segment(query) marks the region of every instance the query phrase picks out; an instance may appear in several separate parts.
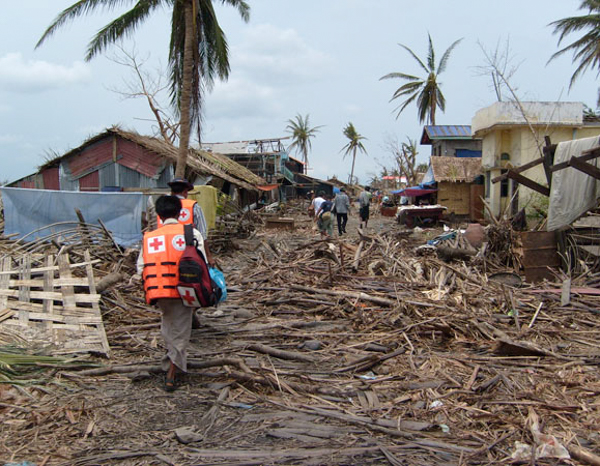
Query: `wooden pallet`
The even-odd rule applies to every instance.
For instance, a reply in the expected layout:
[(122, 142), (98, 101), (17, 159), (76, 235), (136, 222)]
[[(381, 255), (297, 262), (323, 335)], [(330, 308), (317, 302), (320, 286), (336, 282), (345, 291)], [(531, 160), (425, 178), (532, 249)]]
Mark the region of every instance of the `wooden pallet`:
[[(11, 257), (4, 257), (0, 264), (0, 330), (15, 334), (36, 346), (49, 346), (51, 354), (60, 355), (87, 352), (100, 354), (106, 357), (110, 357), (110, 349), (103, 324), (99, 304), (100, 296), (96, 291), (91, 260), (89, 251), (85, 251), (83, 263), (70, 264), (68, 254), (61, 254), (57, 257), (50, 255), (46, 257), (46, 266), (32, 268), (30, 255), (22, 256), (16, 269)], [(71, 273), (76, 268), (83, 268), (87, 276), (80, 278)]]

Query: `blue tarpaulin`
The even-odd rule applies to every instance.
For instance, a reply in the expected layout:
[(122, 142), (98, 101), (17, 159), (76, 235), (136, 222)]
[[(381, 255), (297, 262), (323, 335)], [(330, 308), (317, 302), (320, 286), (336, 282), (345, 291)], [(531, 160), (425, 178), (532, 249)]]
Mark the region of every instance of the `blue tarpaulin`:
[(98, 193), (71, 191), (59, 191), (1, 187), (0, 191), (3, 200), (5, 221), (4, 232), (6, 236), (16, 234), (19, 238), (34, 232), (25, 239), (31, 241), (65, 229), (72, 228), (72, 225), (54, 225), (51, 230), (45, 227), (61, 222), (79, 222), (75, 209), (80, 210), (86, 222), (90, 224), (98, 224), (99, 218), (111, 233), (118, 244), (127, 248), (141, 241), (141, 218), (145, 199), (142, 193)]

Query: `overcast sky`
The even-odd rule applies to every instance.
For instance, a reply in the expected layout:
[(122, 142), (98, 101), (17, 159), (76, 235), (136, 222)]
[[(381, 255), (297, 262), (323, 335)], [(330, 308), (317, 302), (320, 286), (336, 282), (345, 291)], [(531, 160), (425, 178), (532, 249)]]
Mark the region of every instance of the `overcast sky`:
[[(427, 33), (431, 34), (438, 58), (455, 39), (463, 38), (440, 79), (447, 102), (445, 113), (438, 112), (437, 124), (469, 124), (476, 111), (496, 101), (488, 79), (478, 70), (485, 62), (479, 43), (490, 50), (509, 39), (514, 65), (520, 65), (512, 80), (522, 100), (579, 101), (595, 107), (598, 86), (595, 73), (589, 72), (568, 92), (568, 82), (574, 69), (569, 55), (546, 65), (558, 42), (547, 23), (568, 16), (579, 15), (580, 0), (505, 0), (501, 2), (466, 0), (431, 0), (424, 2), (400, 0), (248, 0), (252, 10), (249, 23), (244, 23), (233, 8), (219, 7), (219, 20), (229, 40), (231, 71), (228, 83), (218, 83), (206, 101), (203, 142), (218, 142), (285, 137), (287, 121), (297, 114), (310, 115), (311, 126), (323, 126), (312, 142), (309, 174), (321, 178), (348, 178), (351, 160), (340, 151), (347, 141), (341, 130), (350, 121), (362, 136), (368, 153), (357, 156), (356, 174), (364, 184), (381, 170), (381, 164), (393, 168), (385, 141), (419, 139), (422, 131), (414, 104), (396, 119), (396, 103), (388, 101), (401, 81), (378, 79), (393, 71), (423, 75), (417, 64), (397, 43), (405, 44), (425, 59), (427, 51)], [(35, 51), (35, 44), (52, 20), (75, 0), (28, 0), (24, 2), (3, 2), (0, 27), (0, 181), (11, 181), (30, 174), (52, 154), (61, 154), (81, 144), (85, 139), (115, 124), (151, 136), (153, 132), (152, 114), (142, 99), (125, 100), (114, 89), (125, 89), (124, 81), (132, 79), (131, 72), (101, 56), (86, 64), (83, 60), (86, 44), (99, 28), (125, 10), (80, 19), (65, 27)], [(127, 50), (136, 49), (140, 59), (147, 59), (147, 70), (155, 75), (166, 66), (170, 24), (168, 12), (159, 12), (122, 45)], [(420, 147), (419, 160), (425, 163), (429, 154), (429, 147)]]

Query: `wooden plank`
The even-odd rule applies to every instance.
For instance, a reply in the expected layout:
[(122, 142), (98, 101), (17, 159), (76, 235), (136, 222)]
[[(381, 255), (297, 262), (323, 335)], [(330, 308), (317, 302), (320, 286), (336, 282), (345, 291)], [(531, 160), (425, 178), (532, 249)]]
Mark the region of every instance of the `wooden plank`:
[[(9, 287), (13, 287), (44, 288), (46, 283), (46, 274), (53, 274), (52, 271), (44, 272), (44, 278), (38, 279), (30, 279), (24, 280), (20, 279), (10, 280)], [(89, 287), (89, 281), (87, 278), (71, 277), (66, 278), (55, 278), (53, 281), (53, 285), (52, 289), (54, 288), (66, 286)]]
[(542, 185), (522, 175), (511, 170), (507, 172), (508, 177), (529, 188), (546, 196), (550, 196), (550, 192), (549, 188)]
[[(75, 303), (90, 303), (99, 302), (101, 296), (98, 294), (94, 295), (90, 294), (73, 294), (72, 296), (68, 296), (69, 302), (69, 306), (64, 309), (76, 310)], [(65, 296), (64, 292), (55, 292), (33, 291), (29, 291), (30, 299), (38, 299), (42, 300), (46, 299), (59, 300), (57, 301), (63, 300), (63, 304)], [(0, 296), (4, 296), (16, 298), (19, 298), (19, 290), (0, 290)]]
[[(600, 148), (596, 148), (591, 150), (582, 152), (581, 156), (576, 157), (576, 159), (582, 162), (586, 162), (595, 158), (600, 157)], [(567, 168), (570, 166), (569, 163), (570, 161), (555, 164), (551, 167), (551, 171), (553, 172)]]
[(571, 283), (571, 279), (567, 278), (563, 283), (561, 295), (561, 306), (565, 306), (569, 304), (570, 302)]
[[(76, 305), (74, 290), (73, 286), (62, 286), (61, 289), (61, 296), (64, 308), (67, 309), (74, 309)], [(69, 258), (67, 253), (58, 256), (59, 271), (61, 278), (71, 277), (71, 271), (69, 265)]]
[[(6, 272), (0, 274), (0, 290), (5, 290), (9, 288), (10, 276), (9, 272), (12, 273), (11, 268), (11, 256), (5, 258), (2, 262), (2, 272)], [(9, 298), (0, 294), (0, 310), (5, 309)]]
[(571, 158), (569, 161), (569, 165), (576, 169), (589, 175), (597, 179), (600, 179), (600, 169), (583, 161), (582, 161), (577, 158)]
[[(34, 275), (45, 272), (49, 270), (58, 270), (58, 266), (54, 266), (50, 267), (44, 267), (32, 268), (31, 271), (32, 275)], [(5, 275), (16, 275), (15, 271), (10, 268), (9, 269), (0, 271), (0, 276)], [(72, 269), (83, 267), (89, 264), (87, 262), (81, 262), (83, 263), (69, 264), (69, 267)], [(102, 262), (100, 259), (95, 259), (88, 262), (92, 265)]]
[[(98, 318), (100, 322), (96, 326), (96, 332), (101, 341), (104, 352), (107, 357), (110, 357), (110, 347), (105, 329), (102, 323), (102, 317), (100, 308), (97, 301), (96, 303), (92, 303), (92, 308), (94, 312), (94, 317)], [(87, 264), (86, 266), (86, 270), (88, 282), (88, 286), (90, 295), (96, 295), (97, 291), (94, 278), (93, 269), (91, 263), (91, 256), (89, 251), (87, 248), (84, 252), (84, 258)]]
[[(30, 279), (31, 275), (31, 255), (26, 255), (22, 260), (19, 275), (20, 280), (26, 280)], [(18, 293), (18, 297), (19, 301), (24, 302), (29, 302), (31, 292), (29, 286), (19, 286)], [(19, 311), (19, 320), (21, 324), (26, 325), (28, 320), (28, 313), (24, 311)]]
[[(540, 164), (544, 163), (544, 158), (540, 157), (540, 158), (536, 159), (521, 166), (510, 168), (509, 171), (513, 171), (513, 173), (521, 173)], [(503, 174), (496, 177), (491, 180), (493, 184), (508, 178), (507, 174)]]

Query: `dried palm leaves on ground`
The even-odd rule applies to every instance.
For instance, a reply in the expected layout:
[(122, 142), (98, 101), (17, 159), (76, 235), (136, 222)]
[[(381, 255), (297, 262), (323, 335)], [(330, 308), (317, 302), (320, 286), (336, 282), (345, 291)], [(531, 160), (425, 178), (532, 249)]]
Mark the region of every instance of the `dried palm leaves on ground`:
[[(568, 452), (572, 463), (592, 464), (599, 449), (600, 345), (596, 344), (598, 296), (585, 287), (585, 277), (571, 285), (568, 304), (563, 304), (561, 283), (515, 289), (493, 284), (479, 268), (461, 261), (446, 263), (435, 257), (417, 257), (413, 252), (420, 239), (399, 229), (386, 218), (373, 218), (368, 230), (356, 235), (357, 218), (351, 217), (352, 235), (341, 240), (321, 240), (308, 228), (290, 232), (258, 231), (253, 237), (237, 240), (240, 250), (218, 258), (228, 279), (228, 301), (202, 313), (202, 328), (193, 331), (190, 375), (175, 394), (162, 393), (158, 362), (163, 352), (157, 312), (144, 304), (141, 291), (124, 280), (103, 291), (103, 313), (114, 358), (99, 369), (58, 371), (69, 388), (53, 388), (50, 393), (31, 392), (28, 399), (0, 401), (0, 414), (9, 421), (0, 441), (0, 458), (53, 464), (494, 464), (516, 460), (543, 463), (550, 442), (561, 445), (552, 454)], [(133, 267), (134, 254), (120, 262), (123, 274)]]

